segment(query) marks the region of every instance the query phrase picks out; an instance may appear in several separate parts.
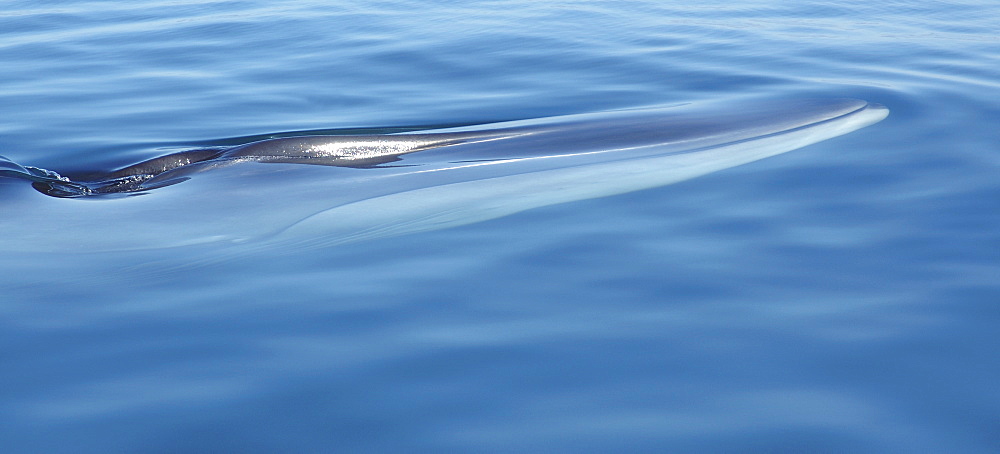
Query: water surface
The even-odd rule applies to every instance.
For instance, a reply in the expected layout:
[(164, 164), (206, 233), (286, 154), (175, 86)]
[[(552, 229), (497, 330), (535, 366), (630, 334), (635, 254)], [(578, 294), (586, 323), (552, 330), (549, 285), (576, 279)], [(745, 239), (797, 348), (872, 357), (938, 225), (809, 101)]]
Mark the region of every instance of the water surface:
[[(349, 245), (215, 261), (192, 249), (100, 254), (21, 253), (0, 255), (0, 409), (6, 416), (0, 435), (7, 452), (282, 452), (376, 451), (695, 452), (993, 452), (1000, 449), (996, 360), (1000, 265), (1000, 70), (1000, 13), (990, 2), (712, 2), (691, 6), (652, 1), (324, 2), (192, 1), (7, 2), (0, 15), (0, 152), (18, 163), (63, 170), (110, 168), (185, 148), (275, 132), (361, 128), (372, 132), (425, 125), (452, 125), (747, 97), (854, 97), (888, 105), (893, 114), (877, 126), (764, 161), (653, 190), (553, 206), (464, 227)], [(19, 182), (0, 181), (0, 203), (42, 196)]]

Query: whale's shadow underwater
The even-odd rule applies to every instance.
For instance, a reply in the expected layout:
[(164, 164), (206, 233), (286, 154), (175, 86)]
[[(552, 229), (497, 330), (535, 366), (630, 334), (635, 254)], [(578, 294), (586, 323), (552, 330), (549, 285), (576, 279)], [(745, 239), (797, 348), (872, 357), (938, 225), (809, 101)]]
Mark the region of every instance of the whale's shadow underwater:
[[(86, 172), (68, 179), (56, 172), (17, 164), (0, 156), (0, 176), (24, 180), (28, 185), (0, 185), (0, 190), (25, 192), (4, 198), (5, 214), (0, 221), (5, 250), (79, 252), (162, 248), (206, 243), (307, 244), (327, 245), (447, 227), (494, 218), (539, 206), (622, 193), (664, 185), (793, 150), (874, 124), (888, 115), (886, 107), (852, 99), (808, 100), (694, 105), (573, 115), (395, 134), (289, 137), (259, 141), (236, 146), (191, 150), (158, 157), (115, 170)], [(97, 199), (92, 204), (73, 199)]]

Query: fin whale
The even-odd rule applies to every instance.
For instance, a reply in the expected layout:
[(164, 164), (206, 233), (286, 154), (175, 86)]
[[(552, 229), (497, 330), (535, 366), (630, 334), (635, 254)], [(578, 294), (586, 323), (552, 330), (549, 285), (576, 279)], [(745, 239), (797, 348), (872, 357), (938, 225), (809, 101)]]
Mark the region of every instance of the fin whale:
[[(614, 111), (381, 135), (307, 136), (277, 138), (228, 147), (182, 151), (113, 170), (89, 172), (83, 177), (66, 177), (54, 171), (20, 165), (0, 156), (0, 176), (24, 180), (37, 190), (4, 199), (10, 213), (0, 220), (0, 230), (8, 239), (0, 249), (34, 251), (108, 251), (171, 247), (207, 243), (236, 244), (329, 245), (477, 222), (540, 206), (627, 192), (664, 185), (779, 154), (871, 125), (887, 117), (888, 108), (850, 98), (717, 105), (709, 104)], [(105, 199), (95, 203), (77, 203), (74, 198)]]

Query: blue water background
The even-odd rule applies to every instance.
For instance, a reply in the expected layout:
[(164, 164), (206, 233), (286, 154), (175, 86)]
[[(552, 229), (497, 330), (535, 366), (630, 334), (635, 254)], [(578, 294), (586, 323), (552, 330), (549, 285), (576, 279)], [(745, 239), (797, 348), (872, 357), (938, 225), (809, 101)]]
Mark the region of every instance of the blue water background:
[(205, 141), (283, 131), (472, 123), (746, 96), (856, 97), (888, 105), (892, 115), (875, 126), (778, 157), (662, 188), (542, 208), (464, 227), (285, 255), (272, 254), (194, 267), (175, 255), (170, 273), (143, 272), (144, 254), (0, 256), (0, 450), (12, 453), (227, 452), (999, 452), (1000, 436), (1000, 8), (995, 1), (803, 1), (679, 2), (643, 1), (151, 1), (5, 1), (0, 6), (0, 153), (19, 163), (57, 169), (114, 167)]

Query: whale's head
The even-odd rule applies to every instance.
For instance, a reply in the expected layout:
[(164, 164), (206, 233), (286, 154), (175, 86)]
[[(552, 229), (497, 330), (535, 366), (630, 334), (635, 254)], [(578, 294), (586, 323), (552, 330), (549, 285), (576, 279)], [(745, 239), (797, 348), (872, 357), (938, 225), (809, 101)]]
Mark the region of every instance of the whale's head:
[[(7, 201), (8, 213), (0, 222), (6, 236), (31, 240), (5, 242), (8, 248), (34, 250), (109, 250), (155, 248), (207, 243), (236, 244), (333, 244), (440, 228), (484, 220), (540, 206), (609, 195), (664, 185), (772, 156), (863, 128), (884, 119), (889, 111), (884, 106), (851, 99), (711, 103), (581, 114), (394, 134), (284, 137), (222, 148), (192, 150), (161, 156), (119, 169), (90, 172), (87, 180), (72, 180), (53, 172), (0, 159), (0, 176), (27, 180), (51, 196), (102, 199), (92, 203), (46, 197), (17, 196)], [(142, 193), (144, 197), (106, 197)]]

